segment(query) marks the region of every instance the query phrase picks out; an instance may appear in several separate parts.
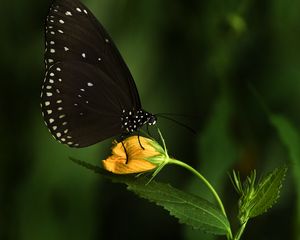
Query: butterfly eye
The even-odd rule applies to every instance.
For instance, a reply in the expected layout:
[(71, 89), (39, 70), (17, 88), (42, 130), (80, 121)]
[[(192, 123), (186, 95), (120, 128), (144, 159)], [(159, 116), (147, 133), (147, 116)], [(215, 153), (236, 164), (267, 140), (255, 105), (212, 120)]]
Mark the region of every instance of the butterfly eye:
[(45, 25), (45, 78), (42, 86), (41, 99), (42, 114), (49, 130), (57, 140), (72, 147), (83, 147), (88, 146), (113, 136), (130, 134), (142, 127), (150, 114), (143, 110), (135, 83), (129, 70), (112, 40), (106, 31), (86, 6), (77, 0), (54, 0), (50, 8)]

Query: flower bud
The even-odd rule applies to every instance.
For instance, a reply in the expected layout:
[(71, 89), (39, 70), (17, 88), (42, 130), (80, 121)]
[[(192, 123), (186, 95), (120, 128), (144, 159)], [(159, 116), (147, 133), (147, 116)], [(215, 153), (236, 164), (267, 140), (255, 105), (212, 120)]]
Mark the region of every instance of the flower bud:
[[(151, 139), (145, 137), (139, 136), (132, 136), (127, 138), (123, 141), (124, 147), (121, 142), (117, 143), (112, 149), (112, 155), (105, 160), (103, 160), (103, 165), (106, 170), (116, 174), (122, 174), (139, 173), (154, 170), (162, 164), (166, 162), (169, 158), (163, 148), (155, 141)], [(126, 151), (127, 155), (128, 159), (126, 157)]]

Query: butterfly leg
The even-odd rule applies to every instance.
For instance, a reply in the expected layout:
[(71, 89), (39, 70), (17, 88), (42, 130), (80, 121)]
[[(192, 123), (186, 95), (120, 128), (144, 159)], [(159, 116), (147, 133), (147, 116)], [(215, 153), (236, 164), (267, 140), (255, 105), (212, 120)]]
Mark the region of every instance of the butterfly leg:
[(145, 149), (142, 145), (140, 139), (140, 131), (138, 131), (138, 140), (139, 144), (144, 151)]
[(121, 141), (122, 145), (123, 148), (126, 156), (126, 160), (125, 164), (127, 164), (129, 159), (128, 156), (128, 154), (125, 146), (123, 141)]
[(127, 164), (129, 160), (129, 158), (125, 145), (123, 141), (127, 136), (128, 138), (128, 134), (127, 133), (123, 133), (117, 138), (117, 142), (121, 142), (123, 148), (126, 156), (126, 161), (125, 163)]

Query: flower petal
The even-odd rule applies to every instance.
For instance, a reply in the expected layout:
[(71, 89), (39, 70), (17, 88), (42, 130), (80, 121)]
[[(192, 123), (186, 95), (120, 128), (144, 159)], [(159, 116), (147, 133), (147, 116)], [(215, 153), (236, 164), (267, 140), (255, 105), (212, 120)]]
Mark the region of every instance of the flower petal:
[(123, 174), (138, 173), (142, 172), (149, 171), (156, 168), (157, 166), (145, 160), (141, 159), (130, 159), (126, 164), (126, 158), (124, 158), (113, 155), (105, 160), (103, 160), (103, 165), (105, 169), (113, 173), (118, 174)]
[[(115, 145), (112, 150), (112, 155), (105, 160), (103, 160), (103, 165), (105, 169), (116, 174), (126, 174), (143, 172), (155, 169), (157, 165), (149, 161), (152, 157), (156, 157), (162, 155), (160, 151), (158, 151), (156, 146), (160, 146), (156, 142), (151, 139), (140, 136), (140, 137), (136, 136), (132, 136), (123, 140), (123, 145), (121, 141)], [(128, 160), (126, 159), (126, 155), (124, 147), (125, 147), (128, 156)]]

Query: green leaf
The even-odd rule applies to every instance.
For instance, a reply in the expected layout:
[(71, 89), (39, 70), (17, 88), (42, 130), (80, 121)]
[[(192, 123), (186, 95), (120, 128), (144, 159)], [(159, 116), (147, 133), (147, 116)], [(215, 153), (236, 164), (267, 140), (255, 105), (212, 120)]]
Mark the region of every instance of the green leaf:
[(260, 215), (264, 213), (275, 204), (280, 195), (280, 189), (281, 189), (284, 178), (287, 171), (287, 167), (285, 165), (284, 167), (278, 168), (273, 171), (262, 179), (262, 180), (259, 184), (256, 190), (255, 198), (251, 201), (253, 201), (253, 208), (250, 210), (249, 215), (250, 218)]
[(148, 180), (144, 178), (125, 183), (128, 185), (128, 189), (134, 192), (141, 197), (145, 198), (152, 202), (154, 202), (158, 205), (169, 211), (171, 215), (179, 219), (179, 222), (189, 225), (196, 229), (200, 229), (206, 232), (221, 235), (225, 235), (230, 227), (227, 218), (223, 215), (221, 211), (212, 204), (204, 199), (194, 195), (184, 192), (173, 187), (168, 184), (160, 183), (153, 181), (149, 184), (145, 185)]
[(284, 178), (287, 170), (286, 166), (282, 167), (274, 170), (266, 176), (257, 184), (255, 184), (256, 178), (256, 171), (254, 170), (246, 179), (242, 184), (238, 173), (233, 172), (233, 177), (231, 177), (232, 182), (236, 190), (240, 194), (239, 205), (239, 211), (238, 218), (242, 224), (246, 222), (251, 218), (255, 217), (264, 213), (270, 208), (271, 208), (279, 197), (282, 184)]
[(229, 222), (222, 212), (211, 203), (200, 197), (184, 192), (173, 187), (168, 184), (160, 183), (153, 181), (149, 183), (149, 179), (145, 177), (137, 177), (130, 175), (117, 175), (111, 174), (101, 168), (79, 160), (70, 159), (80, 165), (85, 167), (110, 179), (115, 182), (127, 184), (127, 189), (135, 193), (139, 196), (157, 204), (167, 210), (173, 216), (179, 219), (179, 222), (185, 224), (192, 226), (193, 228), (202, 230), (206, 232), (218, 235), (226, 235), (230, 228)]

